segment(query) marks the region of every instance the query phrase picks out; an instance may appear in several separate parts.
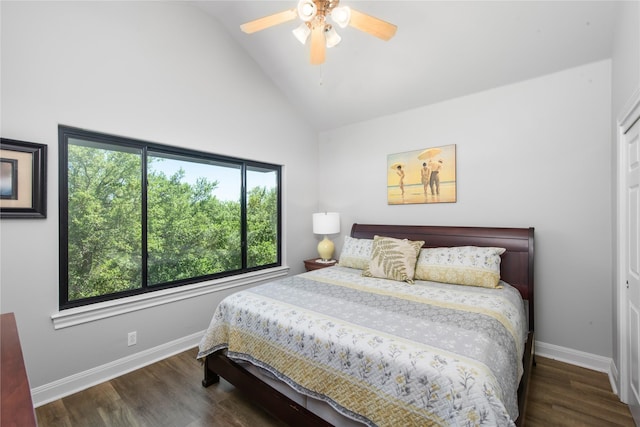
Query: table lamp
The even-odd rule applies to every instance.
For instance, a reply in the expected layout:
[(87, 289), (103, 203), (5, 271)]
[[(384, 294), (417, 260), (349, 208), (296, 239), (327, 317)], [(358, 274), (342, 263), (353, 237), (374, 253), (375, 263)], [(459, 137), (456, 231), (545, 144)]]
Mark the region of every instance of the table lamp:
[(327, 212), (323, 213), (313, 213), (313, 233), (324, 235), (324, 239), (319, 243), (317, 248), (320, 258), (319, 262), (330, 263), (331, 261), (334, 250), (334, 243), (326, 236), (329, 234), (336, 234), (340, 232), (340, 217), (339, 213), (333, 212)]

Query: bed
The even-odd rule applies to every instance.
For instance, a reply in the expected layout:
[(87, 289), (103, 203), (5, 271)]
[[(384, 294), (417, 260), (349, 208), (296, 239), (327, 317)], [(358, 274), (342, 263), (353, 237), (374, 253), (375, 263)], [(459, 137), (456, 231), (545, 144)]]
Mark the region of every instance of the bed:
[[(340, 265), (289, 277), (231, 295), (220, 303), (200, 344), (198, 357), (204, 361), (204, 387), (216, 383), (222, 377), (242, 391), (276, 417), (290, 425), (399, 425), (437, 425), (523, 425), (526, 408), (526, 397), (534, 353), (534, 290), (533, 285), (534, 229), (354, 224), (344, 244), (373, 246), (375, 254), (395, 239), (418, 250), (414, 281), (386, 277), (354, 262), (344, 262), (341, 253)], [(498, 249), (499, 280), (495, 286), (465, 286), (424, 279), (437, 270), (431, 261), (467, 250), (487, 251)], [(442, 326), (448, 318), (453, 326)]]

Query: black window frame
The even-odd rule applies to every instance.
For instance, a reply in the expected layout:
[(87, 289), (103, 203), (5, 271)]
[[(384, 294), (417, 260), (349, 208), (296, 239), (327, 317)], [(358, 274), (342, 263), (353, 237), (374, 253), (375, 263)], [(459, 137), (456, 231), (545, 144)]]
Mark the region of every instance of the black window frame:
[[(60, 124), (58, 128), (59, 153), (59, 306), (61, 310), (139, 295), (225, 277), (240, 275), (255, 271), (282, 266), (282, 166), (278, 165), (205, 152), (92, 131)], [(212, 161), (238, 165), (241, 171), (241, 194), (240, 201), (241, 229), (241, 268), (236, 270), (220, 272), (166, 283), (149, 285), (147, 281), (147, 264), (148, 260), (147, 233), (147, 159), (148, 152), (191, 157)], [(141, 190), (142, 214), (141, 222), (142, 232), (142, 257), (141, 261), (142, 281), (140, 288), (70, 301), (68, 299), (68, 260), (68, 228), (69, 224), (68, 211), (69, 190), (68, 185), (68, 147), (69, 139), (78, 139), (118, 147), (140, 149), (142, 158), (141, 170), (142, 186)], [(276, 171), (277, 193), (277, 223), (276, 262), (248, 268), (247, 215), (247, 170), (252, 168), (266, 169)]]

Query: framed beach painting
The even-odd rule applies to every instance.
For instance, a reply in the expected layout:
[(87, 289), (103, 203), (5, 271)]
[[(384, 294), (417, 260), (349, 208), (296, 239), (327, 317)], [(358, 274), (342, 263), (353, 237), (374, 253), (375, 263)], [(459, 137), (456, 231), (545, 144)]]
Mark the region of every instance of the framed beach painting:
[(46, 145), (1, 138), (0, 143), (0, 218), (46, 218), (46, 161), (47, 149)]
[(408, 204), (455, 203), (457, 199), (456, 170), (456, 144), (434, 147), (406, 152), (387, 155), (387, 196), (389, 205)]

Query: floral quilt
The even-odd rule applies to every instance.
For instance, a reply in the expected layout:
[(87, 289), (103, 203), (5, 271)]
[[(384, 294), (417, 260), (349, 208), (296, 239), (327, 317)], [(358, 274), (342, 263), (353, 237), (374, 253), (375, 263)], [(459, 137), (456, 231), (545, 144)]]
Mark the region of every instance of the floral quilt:
[(527, 327), (522, 299), (516, 289), (502, 282), (502, 290), (420, 281), (413, 284), (361, 276), (360, 270), (336, 266), (289, 277), (233, 294), (220, 303), (200, 344), (198, 359), (225, 348), (228, 358), (250, 362), (267, 370), (299, 392), (327, 402), (342, 414), (372, 426), (473, 426), (477, 425), (512, 426), (518, 415), (517, 390), (522, 371), (522, 359)]

